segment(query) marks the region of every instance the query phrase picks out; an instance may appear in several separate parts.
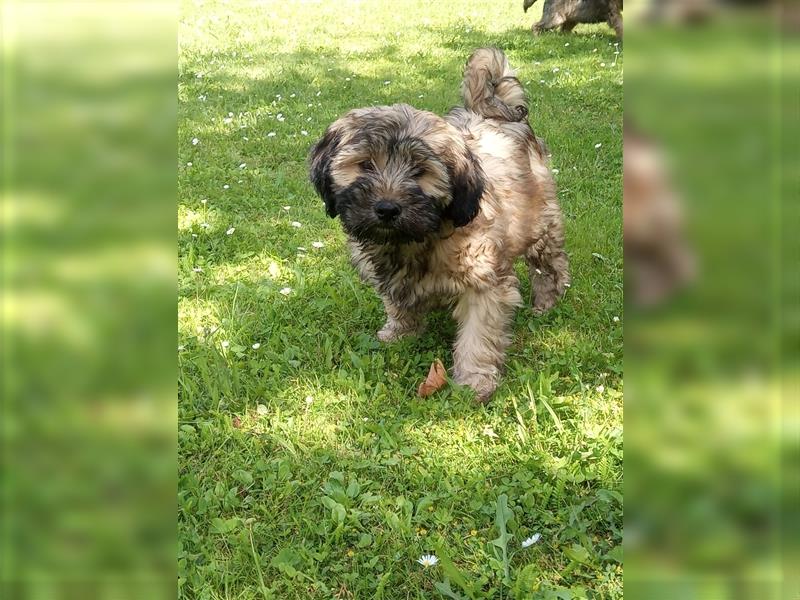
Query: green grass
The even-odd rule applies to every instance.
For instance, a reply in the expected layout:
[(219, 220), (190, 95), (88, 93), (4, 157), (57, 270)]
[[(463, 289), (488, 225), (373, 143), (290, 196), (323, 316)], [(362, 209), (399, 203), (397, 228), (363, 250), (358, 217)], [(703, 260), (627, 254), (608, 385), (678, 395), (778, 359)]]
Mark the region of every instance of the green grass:
[[(542, 7), (525, 16), (519, 5), (482, 0), (440, 2), (293, 2), (185, 4), (181, 23), (179, 153), (179, 417), (180, 421), (179, 586), (183, 598), (327, 599), (332, 598), (621, 598), (622, 326), (613, 319), (622, 314), (621, 185), (622, 67), (607, 26), (579, 26), (573, 35), (548, 34), (534, 39), (528, 31)], [(574, 282), (565, 299), (548, 316), (534, 318), (528, 305), (517, 312), (506, 374), (490, 406), (477, 406), (470, 391), (450, 385), (426, 400), (414, 394), (435, 357), (451, 367), (454, 326), (446, 314), (436, 317), (424, 336), (384, 347), (374, 337), (383, 317), (379, 300), (349, 267), (339, 222), (328, 219), (307, 178), (306, 151), (329, 123), (352, 107), (402, 101), (441, 113), (457, 103), (462, 64), (477, 46), (503, 47), (530, 94), (532, 126), (550, 145), (564, 213)], [(436, 553), (441, 564), (426, 569), (415, 562), (423, 553)], [(523, 550), (520, 541), (538, 531), (542, 540)], [(530, 287), (522, 265), (518, 268), (525, 297)]]

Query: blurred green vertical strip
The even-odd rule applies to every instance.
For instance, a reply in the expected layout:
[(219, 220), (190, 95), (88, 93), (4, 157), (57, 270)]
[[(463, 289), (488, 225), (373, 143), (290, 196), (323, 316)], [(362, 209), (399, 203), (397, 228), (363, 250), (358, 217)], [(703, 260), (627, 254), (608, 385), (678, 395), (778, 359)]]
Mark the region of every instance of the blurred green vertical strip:
[(177, 12), (171, 3), (15, 2), (3, 2), (4, 245), (3, 274), (3, 418), (2, 598), (167, 598), (175, 596), (176, 394), (175, 209)]
[(625, 585), (626, 599), (692, 598), (775, 600), (784, 597), (785, 581), (781, 563), (781, 459), (789, 439), (781, 435), (781, 381), (786, 372), (779, 353), (785, 315), (781, 303), (780, 227), (783, 220), (775, 169), (780, 160), (778, 140), (786, 133), (775, 105), (778, 100), (778, 21), (766, 6), (737, 10), (714, 4), (705, 15), (682, 15), (678, 9), (656, 22), (630, 24), (626, 29), (626, 116), (659, 147), (669, 164), (673, 189), (687, 215), (686, 229), (698, 266), (695, 282), (647, 310), (628, 310), (626, 326)]
[(797, 26), (799, 9), (796, 3), (787, 3), (783, 5), (781, 44), (780, 115), (779, 139), (782, 159), (778, 176), (782, 202), (780, 224), (781, 238), (782, 308), (781, 383), (782, 411), (780, 428), (782, 444), (782, 559), (784, 583), (783, 598), (800, 598), (800, 482), (800, 267), (800, 171), (800, 33)]

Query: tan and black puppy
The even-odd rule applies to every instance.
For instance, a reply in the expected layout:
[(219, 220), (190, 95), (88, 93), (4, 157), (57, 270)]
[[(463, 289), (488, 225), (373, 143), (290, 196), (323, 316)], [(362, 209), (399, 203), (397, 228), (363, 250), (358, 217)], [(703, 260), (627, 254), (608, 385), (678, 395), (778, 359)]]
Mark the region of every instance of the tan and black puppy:
[[(623, 23), (622, 18), (623, 0), (544, 0), (543, 14), (541, 20), (533, 25), (532, 29), (535, 34), (558, 28), (563, 32), (569, 32), (579, 23), (599, 23), (606, 22), (615, 30), (617, 37), (621, 39), (623, 35)], [(537, 0), (524, 0), (523, 7), (525, 13)]]
[(440, 306), (451, 306), (459, 327), (455, 344), (453, 376), (457, 382), (473, 387), (481, 401), (489, 398), (497, 386), (510, 336), (510, 324), (515, 308), (523, 303), (513, 265), (516, 257), (524, 257), (530, 268), (534, 310), (538, 314), (552, 307), (570, 282), (561, 214), (544, 144), (527, 123), (528, 107), (524, 92), (502, 51), (491, 48), (478, 49), (468, 61), (462, 85), (464, 107), (454, 109), (444, 117), (403, 104), (352, 110), (332, 124), (310, 153), (310, 177), (331, 218), (338, 216), (349, 239), (352, 262), (364, 280), (374, 286), (385, 305), (387, 320), (377, 337), (386, 342), (421, 331), (427, 311)]

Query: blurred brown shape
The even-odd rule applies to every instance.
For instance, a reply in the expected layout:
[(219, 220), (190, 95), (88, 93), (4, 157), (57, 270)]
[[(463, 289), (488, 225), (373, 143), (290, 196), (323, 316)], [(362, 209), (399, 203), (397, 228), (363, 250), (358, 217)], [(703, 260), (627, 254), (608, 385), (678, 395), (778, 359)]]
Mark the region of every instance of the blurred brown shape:
[(624, 133), (624, 210), (623, 221), (625, 268), (625, 296), (634, 306), (645, 307), (660, 304), (693, 279), (695, 272), (695, 259), (685, 239), (682, 206), (669, 178), (664, 158), (655, 142), (639, 133), (627, 122)]

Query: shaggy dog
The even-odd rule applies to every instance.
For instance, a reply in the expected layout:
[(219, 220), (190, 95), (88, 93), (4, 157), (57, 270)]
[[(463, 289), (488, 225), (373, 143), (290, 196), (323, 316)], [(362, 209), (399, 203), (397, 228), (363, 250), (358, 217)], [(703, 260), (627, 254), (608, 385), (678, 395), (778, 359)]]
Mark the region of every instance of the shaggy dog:
[[(623, 35), (623, 25), (621, 12), (623, 8), (623, 0), (545, 0), (542, 19), (531, 27), (535, 34), (545, 31), (560, 28), (562, 32), (570, 32), (578, 23), (593, 23), (606, 22), (615, 30), (617, 37), (621, 39)], [(537, 0), (524, 0), (523, 7), (525, 13)]]
[(455, 108), (444, 117), (403, 104), (352, 110), (331, 125), (310, 152), (310, 177), (331, 218), (339, 216), (348, 238), (352, 262), (363, 280), (374, 286), (384, 303), (387, 319), (377, 338), (385, 342), (422, 330), (426, 313), (435, 307), (450, 306), (459, 326), (454, 348), (454, 381), (472, 387), (482, 402), (489, 398), (497, 386), (510, 336), (510, 324), (515, 310), (522, 302), (513, 260), (523, 255), (529, 266), (534, 310), (538, 315), (552, 307), (569, 285), (568, 260), (563, 248), (564, 237), (562, 219), (544, 145), (528, 125), (526, 95), (502, 51), (492, 48), (477, 49), (468, 61), (462, 85), (463, 108)]

